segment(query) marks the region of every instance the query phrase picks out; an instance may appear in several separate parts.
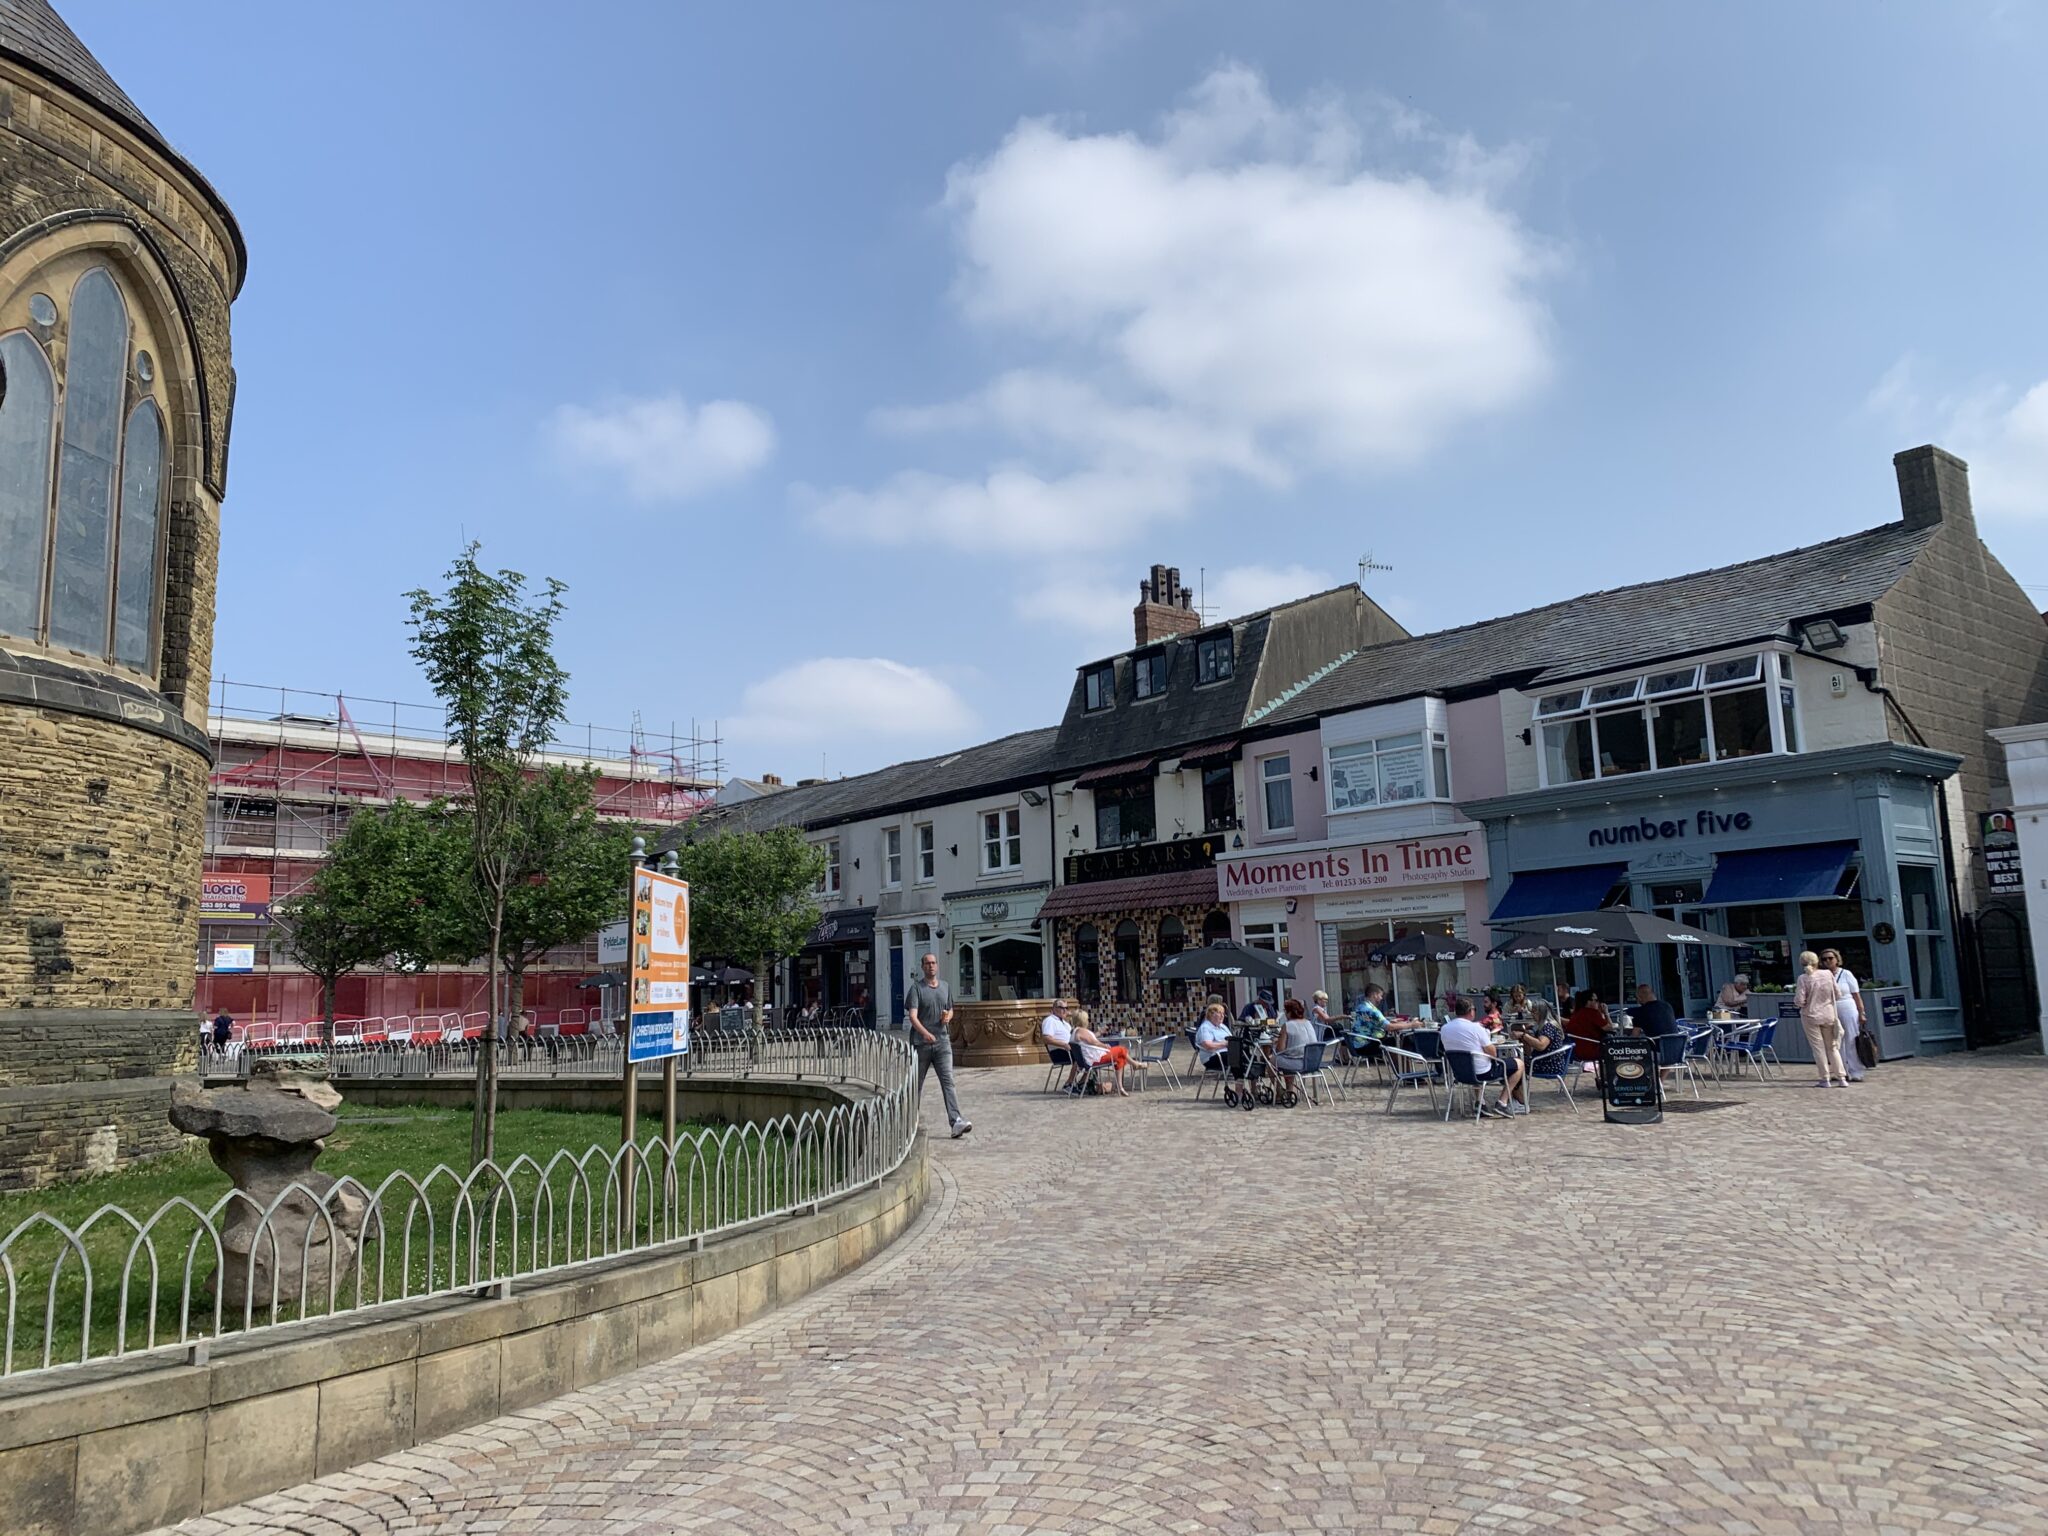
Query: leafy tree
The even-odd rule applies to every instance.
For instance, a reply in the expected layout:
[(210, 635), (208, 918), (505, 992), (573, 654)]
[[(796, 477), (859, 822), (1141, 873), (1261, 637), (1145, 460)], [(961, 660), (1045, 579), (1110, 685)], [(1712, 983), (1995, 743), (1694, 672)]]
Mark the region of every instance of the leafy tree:
[[(516, 1018), (522, 1009), (524, 972), (549, 950), (588, 939), (599, 927), (624, 916), (627, 911), (632, 828), (599, 818), (594, 800), (595, 771), (553, 765), (523, 782), (513, 813), (515, 855), (500, 936), (500, 958), (506, 977), (506, 1015)], [(467, 807), (446, 807), (437, 832), (442, 886), (454, 898), (437, 901), (428, 944), (435, 957), (452, 962), (473, 959), (489, 949), (489, 935), (475, 904), (458, 899), (474, 838)]]
[(813, 896), (825, 869), (825, 856), (793, 827), (782, 827), (759, 832), (731, 831), (678, 847), (679, 873), (690, 885), (691, 953), (750, 963), (755, 972), (755, 1029), (761, 1030), (770, 966), (800, 951), (820, 917)]
[(335, 988), (340, 977), (392, 957), (416, 958), (425, 948), (422, 896), (435, 879), (435, 830), (429, 818), (417, 808), (401, 801), (388, 807), (362, 809), (355, 814), (307, 885), (272, 910), (284, 950), (321, 983), (323, 998), (322, 1047), (332, 1050)]
[(479, 1051), (472, 1142), (474, 1162), (494, 1156), (498, 1029), (507, 1012), (502, 959), (507, 906), (521, 870), (519, 806), (534, 761), (566, 714), (567, 674), (553, 656), (553, 632), (561, 613), (563, 584), (550, 578), (542, 595), (529, 596), (523, 575), (509, 570), (486, 572), (477, 562), (478, 543), (471, 542), (446, 573), (447, 587), (439, 596), (423, 588), (410, 591), (412, 651), (446, 708), (448, 739), (462, 751), (470, 786), (462, 801), (470, 836), (464, 897), (484, 936), (491, 1026)]

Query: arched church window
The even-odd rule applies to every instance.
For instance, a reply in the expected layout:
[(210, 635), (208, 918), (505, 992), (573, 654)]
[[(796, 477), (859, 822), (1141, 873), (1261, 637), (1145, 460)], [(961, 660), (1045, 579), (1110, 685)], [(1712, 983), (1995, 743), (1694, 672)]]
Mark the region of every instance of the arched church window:
[(49, 505), (50, 464), (55, 403), (55, 381), (42, 347), (23, 331), (0, 336), (0, 381), (4, 381), (4, 396), (0, 396), (0, 633), (33, 640), (40, 631)]
[(115, 499), (126, 373), (128, 325), (126, 307), (107, 270), (93, 267), (80, 277), (72, 293), (65, 380), (49, 625), (50, 643), (102, 656), (108, 648)]
[(124, 442), (117, 549), (114, 655), (117, 662), (140, 671), (152, 671), (150, 644), (153, 635), (157, 586), (158, 540), (163, 488), (164, 434), (157, 405), (144, 399), (129, 415)]

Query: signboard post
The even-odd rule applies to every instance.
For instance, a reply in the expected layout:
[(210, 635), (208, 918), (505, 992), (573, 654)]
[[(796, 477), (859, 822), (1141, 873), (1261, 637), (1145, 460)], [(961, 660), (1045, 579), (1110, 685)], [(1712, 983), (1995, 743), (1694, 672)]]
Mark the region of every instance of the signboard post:
[(664, 1061), (664, 1140), (672, 1145), (676, 1131), (675, 1058), (689, 1049), (689, 897), (687, 884), (670, 873), (636, 867), (632, 875), (629, 925), (627, 1039), (622, 1127), (626, 1144), (632, 1144), (637, 1113), (637, 1075), (640, 1062)]
[(1661, 1077), (1658, 1068), (1658, 1048), (1654, 1040), (1644, 1036), (1611, 1030), (1600, 1040), (1601, 1082), (1604, 1118), (1608, 1122), (1639, 1125), (1657, 1123), (1662, 1117)]

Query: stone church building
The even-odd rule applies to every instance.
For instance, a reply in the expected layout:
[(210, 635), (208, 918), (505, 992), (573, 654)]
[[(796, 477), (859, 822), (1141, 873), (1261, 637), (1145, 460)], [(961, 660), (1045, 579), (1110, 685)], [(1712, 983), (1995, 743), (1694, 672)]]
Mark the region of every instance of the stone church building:
[(205, 729), (220, 521), (234, 392), (229, 311), (246, 269), (243, 238), (225, 202), (102, 68), (45, 0), (0, 0), (0, 1188), (115, 1165), (178, 1142), (165, 1117), (173, 1076), (195, 1067), (194, 973), (209, 758)]

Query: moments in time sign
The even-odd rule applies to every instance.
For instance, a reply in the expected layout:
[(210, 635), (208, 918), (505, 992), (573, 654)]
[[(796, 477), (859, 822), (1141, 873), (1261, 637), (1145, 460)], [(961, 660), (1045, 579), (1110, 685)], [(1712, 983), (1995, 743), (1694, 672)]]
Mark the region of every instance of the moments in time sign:
[(689, 916), (687, 883), (644, 868), (633, 873), (629, 944), (629, 1060), (652, 1060), (685, 1053), (689, 1043)]
[(1293, 852), (1226, 861), (1218, 865), (1218, 894), (1223, 901), (1263, 896), (1271, 897), (1349, 893), (1485, 879), (1488, 871), (1483, 833), (1476, 829), (1448, 836), (1423, 837), (1306, 852)]

